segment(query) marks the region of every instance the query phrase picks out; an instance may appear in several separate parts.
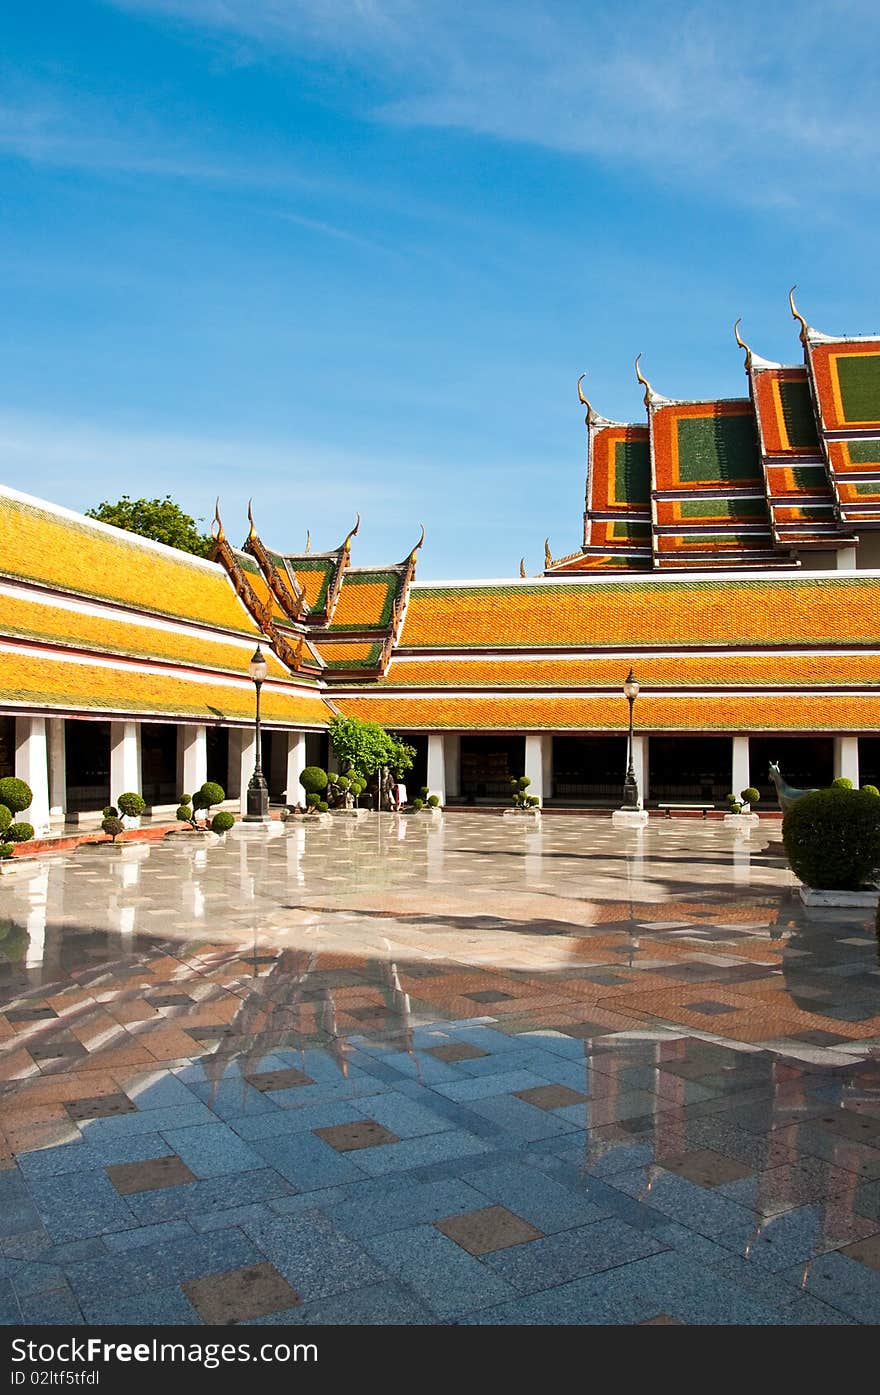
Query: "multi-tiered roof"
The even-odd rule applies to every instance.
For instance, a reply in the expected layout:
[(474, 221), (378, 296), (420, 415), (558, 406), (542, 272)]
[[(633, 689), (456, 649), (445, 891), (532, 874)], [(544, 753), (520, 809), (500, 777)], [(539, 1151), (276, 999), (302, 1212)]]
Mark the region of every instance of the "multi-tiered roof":
[(735, 329), (736, 341), (745, 352), (748, 397), (699, 401), (671, 399), (655, 391), (635, 363), (638, 380), (643, 385), (647, 424), (612, 422), (598, 414), (577, 386), (586, 414), (588, 457), (584, 541), (581, 550), (555, 561), (546, 547), (545, 575), (574, 572), (772, 568), (798, 565), (798, 551), (850, 548), (858, 544), (858, 530), (880, 526), (880, 338), (833, 338), (808, 327), (790, 295), (792, 314), (800, 324), (805, 366), (784, 366), (756, 356)]

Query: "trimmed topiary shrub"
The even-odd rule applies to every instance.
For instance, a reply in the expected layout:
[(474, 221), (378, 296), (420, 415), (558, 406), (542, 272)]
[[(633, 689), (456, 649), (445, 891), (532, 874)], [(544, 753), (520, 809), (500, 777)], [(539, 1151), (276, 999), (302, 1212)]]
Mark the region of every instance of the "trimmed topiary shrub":
[(329, 805), (327, 801), (320, 800), (317, 807), (319, 813), (327, 813), (329, 809)]
[(871, 784), (867, 784), (861, 787), (862, 792), (876, 796), (880, 796), (880, 789)]
[(194, 809), (207, 809), (224, 801), (226, 796), (223, 787), (215, 782), (205, 782), (193, 797), (192, 804)]
[(760, 802), (760, 792), (754, 787), (750, 786), (741, 791), (741, 798), (743, 802), (752, 805)]
[(6, 831), (12, 822), (12, 812), (4, 805), (0, 805), (0, 834)]
[(837, 777), (832, 782), (831, 788), (835, 789), (850, 790), (854, 789), (852, 780), (847, 777)]
[(192, 795), (187, 793), (179, 795), (179, 805), (182, 806), (190, 805), (192, 802)]
[(6, 806), (13, 814), (24, 811), (29, 808), (33, 798), (32, 790), (26, 782), (16, 777), (11, 776), (0, 779), (0, 803)]
[(181, 821), (188, 822), (192, 822), (193, 816), (193, 810), (188, 804), (181, 804), (176, 811), (175, 817)]
[(320, 796), (328, 787), (329, 779), (328, 773), (319, 767), (309, 767), (303, 769), (298, 780), (308, 796), (312, 794)]
[(13, 856), (14, 848), (14, 844), (10, 842), (3, 842), (0, 846), (0, 860), (7, 860)]
[(515, 808), (525, 809), (537, 807), (541, 801), (536, 797), (529, 795), (527, 791), (531, 781), (529, 777), (523, 776), (521, 777), (512, 777), (510, 781), (512, 801)]
[(116, 806), (112, 805), (107, 805), (102, 812), (102, 818), (119, 818), (119, 812)]
[(105, 834), (108, 834), (115, 843), (117, 837), (125, 831), (125, 826), (121, 819), (117, 817), (107, 817), (102, 820), (101, 827)]
[(227, 811), (219, 811), (213, 818), (211, 824), (211, 831), (219, 835), (227, 833), (234, 825), (235, 821), (231, 812)]
[(859, 890), (872, 880), (880, 867), (880, 803), (874, 795), (839, 786), (814, 791), (797, 800), (783, 819), (783, 843), (792, 870), (808, 887), (831, 890)]
[(430, 808), (438, 808), (440, 802), (438, 796), (432, 794), (427, 798), (427, 803)]
[(34, 829), (32, 825), (26, 822), (15, 822), (10, 825), (5, 833), (6, 840), (13, 843), (20, 843), (32, 840), (34, 837)]
[(128, 817), (139, 817), (145, 812), (146, 803), (140, 794), (133, 792), (127, 792), (120, 795), (117, 800), (118, 809), (121, 815)]
[(422, 810), (424, 806), (424, 801), (420, 797), (416, 797), (412, 802), (412, 808), (414, 812), (418, 812)]

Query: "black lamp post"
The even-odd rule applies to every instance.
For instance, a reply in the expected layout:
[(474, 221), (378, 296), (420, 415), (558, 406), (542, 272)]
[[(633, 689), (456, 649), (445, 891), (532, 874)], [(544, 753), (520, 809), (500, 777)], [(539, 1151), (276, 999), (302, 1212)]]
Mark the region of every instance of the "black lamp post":
[(261, 760), (260, 690), (268, 671), (268, 666), (259, 645), (249, 663), (249, 675), (254, 683), (256, 691), (256, 706), (255, 729), (256, 743), (254, 771), (248, 786), (246, 804), (247, 812), (242, 822), (263, 822), (269, 818), (269, 790), (262, 771)]
[(623, 809), (629, 811), (637, 811), (639, 807), (639, 791), (633, 764), (633, 738), (634, 704), (640, 690), (640, 686), (631, 667), (629, 674), (624, 683), (623, 690), (629, 704), (628, 757), (623, 796)]

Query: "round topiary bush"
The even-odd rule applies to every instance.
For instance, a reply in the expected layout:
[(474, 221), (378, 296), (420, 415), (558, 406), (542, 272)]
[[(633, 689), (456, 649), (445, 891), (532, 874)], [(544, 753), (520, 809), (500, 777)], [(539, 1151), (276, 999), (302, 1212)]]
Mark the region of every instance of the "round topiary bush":
[(320, 800), (317, 807), (319, 813), (327, 813), (329, 809), (329, 805), (327, 801)]
[(808, 887), (831, 890), (859, 890), (872, 880), (880, 867), (880, 803), (874, 795), (838, 786), (825, 790), (814, 791), (797, 800), (783, 819), (783, 843), (792, 870)]
[(422, 810), (424, 806), (424, 802), (421, 798), (417, 797), (412, 802), (412, 807), (413, 811), (418, 812)]
[(192, 802), (192, 794), (181, 794), (178, 801), (180, 806), (190, 805)]
[(5, 837), (9, 842), (20, 843), (32, 840), (34, 837), (34, 828), (30, 823), (24, 822), (15, 822), (10, 825), (5, 833)]
[(7, 860), (13, 856), (14, 848), (14, 844), (10, 842), (3, 842), (0, 846), (0, 860)]
[(861, 792), (876, 796), (880, 796), (880, 789), (871, 784), (867, 784), (861, 787)]
[(530, 786), (531, 782), (530, 778), (522, 775), (516, 782), (518, 787), (521, 791), (526, 789)]
[(192, 821), (193, 813), (192, 807), (186, 804), (181, 804), (176, 811), (175, 818), (181, 821), (188, 822)]
[(205, 782), (192, 800), (193, 806), (204, 809), (222, 803), (225, 799), (225, 790), (217, 782)]
[(231, 812), (227, 811), (220, 811), (212, 817), (211, 828), (212, 832), (219, 835), (227, 833), (234, 825), (235, 821)]
[(107, 805), (102, 811), (102, 818), (119, 818), (119, 812), (115, 805)]
[(0, 805), (0, 833), (3, 833), (10, 826), (13, 817), (11, 811), (4, 805)]
[(432, 794), (427, 798), (427, 803), (430, 808), (435, 808), (439, 807), (439, 796)]
[(101, 827), (105, 834), (109, 835), (115, 841), (117, 837), (125, 831), (125, 826), (120, 818), (116, 817), (107, 817), (102, 820)]
[(118, 808), (122, 816), (131, 817), (139, 817), (145, 812), (146, 803), (140, 794), (133, 792), (127, 792), (120, 795), (117, 800)]
[(29, 785), (23, 780), (11, 776), (0, 779), (0, 803), (6, 806), (13, 814), (24, 811), (30, 807), (33, 797), (32, 791)]
[(741, 791), (741, 798), (744, 803), (754, 804), (760, 801), (760, 792), (754, 787), (750, 786)]
[(303, 769), (299, 777), (299, 782), (308, 796), (312, 794), (320, 796), (328, 787), (329, 779), (327, 772), (319, 767), (310, 766)]
[(847, 777), (838, 777), (833, 780), (831, 788), (846, 790), (853, 790), (853, 781)]

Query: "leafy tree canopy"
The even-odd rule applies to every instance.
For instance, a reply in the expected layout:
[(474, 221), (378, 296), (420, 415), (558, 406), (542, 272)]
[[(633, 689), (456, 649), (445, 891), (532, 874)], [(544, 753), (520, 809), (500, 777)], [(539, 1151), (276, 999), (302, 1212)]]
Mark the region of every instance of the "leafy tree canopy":
[(387, 766), (398, 779), (412, 767), (416, 750), (377, 724), (352, 717), (335, 716), (329, 726), (329, 738), (341, 770), (346, 771), (352, 770), (367, 778), (373, 777), (382, 766)]
[(167, 495), (163, 498), (133, 500), (127, 495), (123, 495), (117, 502), (103, 501), (94, 509), (86, 509), (86, 516), (157, 541), (171, 547), (199, 556), (207, 556), (213, 543), (211, 537), (199, 532), (197, 522)]

